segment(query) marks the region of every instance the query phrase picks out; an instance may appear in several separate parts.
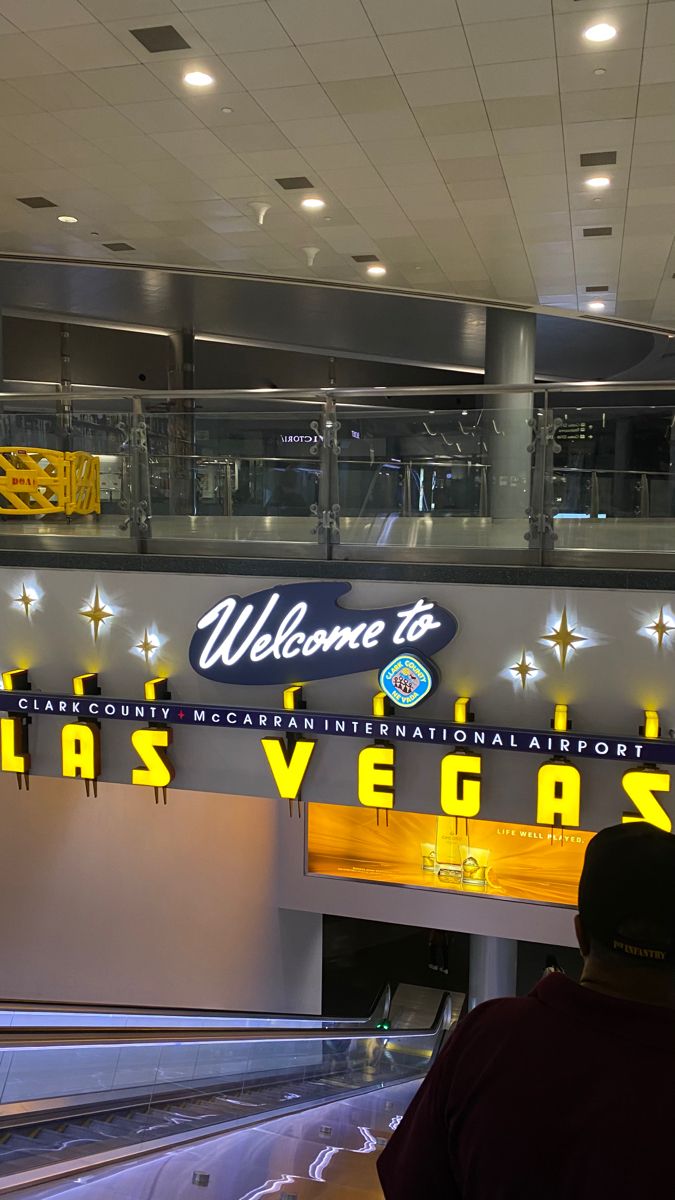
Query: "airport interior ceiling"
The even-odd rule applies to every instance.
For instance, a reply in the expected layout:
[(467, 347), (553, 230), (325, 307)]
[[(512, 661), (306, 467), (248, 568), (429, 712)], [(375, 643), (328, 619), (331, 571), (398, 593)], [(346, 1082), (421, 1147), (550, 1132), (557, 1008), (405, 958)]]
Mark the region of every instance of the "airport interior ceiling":
[(0, 0), (0, 252), (319, 280), (538, 304), (666, 325), (675, 318), (675, 259), (672, 212), (675, 195), (675, 5), (672, 1), (522, 0), (267, 0)]

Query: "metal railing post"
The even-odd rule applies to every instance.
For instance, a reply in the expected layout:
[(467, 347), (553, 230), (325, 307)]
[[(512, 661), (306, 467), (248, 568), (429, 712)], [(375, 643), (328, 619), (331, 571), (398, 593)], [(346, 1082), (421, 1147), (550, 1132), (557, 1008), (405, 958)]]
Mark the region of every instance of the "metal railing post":
[(236, 465), (227, 457), (224, 466), (222, 495), (223, 505), (223, 515), (228, 516), (233, 516), (233, 481), (232, 476)]
[(404, 467), (403, 492), (402, 501), (402, 515), (408, 517), (412, 515), (412, 470), (410, 462), (405, 462)]
[(649, 483), (647, 475), (644, 471), (640, 477), (639, 509), (641, 518), (649, 519), (650, 513), (650, 498)]
[(147, 552), (147, 542), (151, 535), (151, 514), (150, 477), (147, 434), (147, 425), (141, 396), (133, 396), (129, 438), (130, 460), (130, 501), (129, 524), (130, 536), (136, 539), (138, 551), (142, 553)]
[(599, 481), (597, 471), (593, 469), (591, 476), (590, 501), (590, 505), (589, 514), (591, 518), (597, 518), (599, 515), (600, 500), (599, 495)]
[(488, 470), (487, 465), (479, 467), (480, 472), (479, 481), (479, 517), (486, 517), (490, 516), (489, 505)]
[(73, 450), (73, 420), (72, 387), (70, 344), (70, 331), (67, 325), (63, 324), (60, 327), (60, 381), (57, 402), (58, 419), (61, 438), (61, 450), (65, 453)]
[(529, 521), (529, 530), (524, 534), (530, 549), (538, 557), (539, 565), (543, 564), (546, 552), (552, 551), (557, 537), (554, 527), (553, 455), (561, 450), (555, 439), (556, 432), (562, 422), (553, 416), (549, 403), (548, 393), (543, 391), (543, 403), (539, 412), (535, 409), (530, 423), (533, 431), (532, 440), (528, 448), (533, 457), (530, 504), (527, 514)]
[(315, 530), (318, 544), (326, 546), (326, 558), (332, 558), (332, 547), (340, 543), (340, 516), (338, 471), (339, 435), (340, 424), (338, 420), (335, 402), (332, 396), (326, 396), (323, 401), (323, 411), (319, 421), (313, 421), (310, 426), (319, 438), (319, 445), (311, 448), (313, 452), (318, 452), (320, 468), (318, 498), (317, 503), (311, 506), (311, 511), (318, 518)]

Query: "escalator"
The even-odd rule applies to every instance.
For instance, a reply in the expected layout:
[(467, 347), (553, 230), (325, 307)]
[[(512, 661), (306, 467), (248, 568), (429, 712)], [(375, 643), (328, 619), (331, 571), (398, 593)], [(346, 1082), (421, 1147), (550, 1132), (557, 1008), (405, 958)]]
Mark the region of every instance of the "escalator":
[[(425, 1074), (459, 1013), (463, 997), (436, 993), (440, 1001), (432, 1024), (425, 1028), (400, 1027), (384, 1029), (362, 1026), (325, 1029), (236, 1028), (108, 1029), (7, 1029), (0, 1031), (0, 1196), (48, 1197), (66, 1195), (75, 1179), (79, 1187), (104, 1165), (107, 1170), (170, 1151), (172, 1159), (181, 1148), (193, 1149), (208, 1140), (255, 1128), (262, 1137), (283, 1116), (369, 1104), (373, 1092), (398, 1093), (400, 1085), (414, 1085)], [(330, 1131), (323, 1151), (327, 1166), (335, 1117), (317, 1128)], [(370, 1134), (363, 1145), (372, 1150), (378, 1142)], [(401, 1009), (404, 1017), (411, 1004), (404, 999)]]

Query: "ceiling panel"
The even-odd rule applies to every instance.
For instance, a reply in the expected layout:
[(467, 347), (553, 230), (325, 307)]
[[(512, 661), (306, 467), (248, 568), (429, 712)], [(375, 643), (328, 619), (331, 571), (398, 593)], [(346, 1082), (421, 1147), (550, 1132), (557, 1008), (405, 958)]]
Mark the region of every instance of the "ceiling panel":
[(298, 45), (362, 38), (371, 35), (372, 27), (359, 0), (305, 0), (270, 0), (270, 6), (294, 43)]
[(80, 25), (94, 20), (92, 14), (76, 0), (0, 0), (0, 13), (21, 31), (30, 31)]
[[(605, 284), (606, 312), (672, 313), (675, 289), (666, 285), (675, 224), (675, 0), (390, 0), (0, 0), (0, 136), (3, 249), (112, 258), (101, 241), (129, 240), (131, 261), (151, 261), (367, 282), (366, 269), (352, 255), (375, 254), (387, 267), (386, 284), (446, 291), (474, 286), (489, 296), (584, 307), (586, 283)], [(133, 30), (171, 25), (188, 45), (155, 54), (135, 38)], [(582, 34), (592, 21), (610, 21), (618, 32), (607, 44), (590, 43)], [(16, 198), (44, 193), (58, 208), (28, 212)], [(616, 153), (615, 163), (582, 169), (579, 155)], [(203, 71), (214, 81), (202, 90), (185, 85), (186, 71)], [(611, 238), (584, 238), (584, 226), (611, 225)], [(309, 191), (326, 201), (312, 213), (301, 206)], [(59, 227), (56, 217), (67, 208), (80, 226)], [(606, 189), (587, 182), (598, 175), (610, 180)], [(261, 227), (255, 205), (270, 205)], [(303, 248), (317, 249), (311, 271)], [(299, 186), (288, 188), (278, 181), (299, 176)]]
[(302, 54), (309, 68), (320, 82), (327, 81), (358, 79), (392, 74), (392, 68), (379, 41), (375, 37), (349, 40), (338, 44), (337, 48), (334, 42), (324, 42), (301, 46)]
[(555, 55), (553, 21), (550, 16), (541, 16), (523, 20), (503, 20), (491, 22), (483, 22), (467, 26), (467, 36), (473, 60), (476, 65), (514, 61), (546, 59)]
[(401, 74), (467, 67), (471, 65), (471, 57), (465, 33), (459, 25), (448, 28), (384, 35), (380, 40), (385, 53), (396, 73)]
[(454, 0), (419, 0), (411, 5), (408, 0), (363, 0), (363, 4), (374, 29), (379, 34), (399, 33), (438, 28), (459, 24), (461, 19)]

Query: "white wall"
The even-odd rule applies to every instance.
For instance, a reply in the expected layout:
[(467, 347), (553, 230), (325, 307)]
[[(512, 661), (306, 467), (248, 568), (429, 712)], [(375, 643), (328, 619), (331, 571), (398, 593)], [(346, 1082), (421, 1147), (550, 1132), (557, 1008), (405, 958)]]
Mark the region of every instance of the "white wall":
[(29, 794), (18, 791), (13, 775), (0, 778), (0, 998), (319, 1012), (321, 996), (321, 917), (307, 912), (289, 912), (278, 908), (277, 800), (171, 790), (167, 806), (155, 806), (153, 792), (122, 785), (101, 784), (98, 798), (86, 798), (83, 783), (33, 777)]

